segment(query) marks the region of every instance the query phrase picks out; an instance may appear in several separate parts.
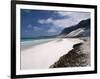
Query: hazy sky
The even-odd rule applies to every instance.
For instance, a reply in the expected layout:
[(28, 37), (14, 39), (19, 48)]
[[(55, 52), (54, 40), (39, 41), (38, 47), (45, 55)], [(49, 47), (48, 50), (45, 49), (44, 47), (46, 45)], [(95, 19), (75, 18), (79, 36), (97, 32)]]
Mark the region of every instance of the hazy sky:
[(59, 34), (62, 30), (63, 29), (67, 27), (69, 27), (78, 23), (82, 20), (84, 20), (90, 18), (90, 13), (86, 12), (79, 12), (63, 11), (55, 11), (41, 10), (37, 10), (25, 9), (21, 9), (21, 37), (32, 37), (47, 36)]

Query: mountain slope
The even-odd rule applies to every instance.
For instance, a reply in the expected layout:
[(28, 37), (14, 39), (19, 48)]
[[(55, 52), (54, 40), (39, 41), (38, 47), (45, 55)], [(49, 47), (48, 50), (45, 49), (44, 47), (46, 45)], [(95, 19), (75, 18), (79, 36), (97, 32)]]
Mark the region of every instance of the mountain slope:
[(83, 33), (84, 32), (84, 28), (81, 28), (77, 29), (71, 32), (64, 37), (74, 37), (79, 35)]
[(83, 20), (81, 21), (76, 25), (66, 28), (64, 28), (60, 34), (61, 35), (65, 37), (79, 37), (83, 36), (81, 37), (86, 36), (90, 36), (90, 19), (86, 19), (88, 20)]

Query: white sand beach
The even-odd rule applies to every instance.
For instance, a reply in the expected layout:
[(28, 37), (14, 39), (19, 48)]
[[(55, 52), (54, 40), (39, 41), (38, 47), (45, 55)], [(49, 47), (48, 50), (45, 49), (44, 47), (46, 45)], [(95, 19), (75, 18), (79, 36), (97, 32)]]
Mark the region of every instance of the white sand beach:
[(64, 38), (60, 39), (56, 39), (52, 41), (38, 45), (34, 46), (31, 46), (30, 48), (23, 50), (21, 50), (21, 69), (46, 69), (48, 68), (62, 56), (72, 49), (73, 45), (77, 43), (83, 42), (84, 41), (77, 39), (73, 38), (67, 39), (69, 38)]

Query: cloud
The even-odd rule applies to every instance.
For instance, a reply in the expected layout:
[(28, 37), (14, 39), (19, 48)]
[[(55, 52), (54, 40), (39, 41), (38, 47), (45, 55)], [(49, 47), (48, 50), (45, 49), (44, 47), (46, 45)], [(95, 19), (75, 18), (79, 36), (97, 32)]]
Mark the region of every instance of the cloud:
[(58, 14), (58, 15), (63, 17), (66, 16), (64, 17), (69, 16), (71, 18), (63, 19), (59, 19), (55, 21), (54, 20), (54, 24), (62, 27), (67, 27), (77, 24), (82, 20), (84, 20), (90, 18), (90, 13), (88, 12), (69, 12), (59, 11), (55, 13)]
[(32, 24), (30, 24), (26, 27), (29, 29), (31, 29), (35, 31), (39, 31), (43, 30), (43, 28), (36, 26), (32, 26)]
[(31, 13), (31, 10), (27, 9), (22, 9), (23, 11), (27, 13)]
[(53, 22), (53, 19), (51, 18), (47, 18), (49, 19), (42, 19), (38, 20), (38, 23), (43, 24), (48, 24)]
[(68, 19), (62, 19), (60, 20), (55, 20), (53, 23), (55, 26), (65, 28), (63, 27), (68, 27), (76, 24), (78, 23)]
[(25, 30), (26, 34), (28, 31), (29, 30)]
[(42, 28), (35, 26), (33, 28), (34, 31), (39, 31), (44, 30)]
[(31, 28), (32, 28), (32, 24), (30, 24), (26, 27)]
[(40, 19), (39, 18), (38, 23), (43, 24), (50, 24), (50, 22), (53, 26), (58, 27), (63, 27), (61, 28), (69, 27), (73, 25), (79, 24), (78, 23), (82, 20), (84, 20), (90, 18), (90, 13), (88, 12), (69, 12), (59, 11), (54, 12), (59, 15), (60, 18), (61, 16), (64, 17), (68, 17), (69, 15), (69, 18), (57, 19), (52, 19), (52, 17), (51, 17), (47, 19)]
[(55, 12), (60, 16), (69, 16), (70, 18), (69, 19), (70, 21), (74, 21), (78, 22), (82, 20), (84, 20), (90, 18), (90, 13), (88, 12), (70, 12), (58, 11), (59, 12)]
[(72, 14), (72, 12), (68, 12), (60, 11), (56, 11), (55, 13), (60, 15), (61, 16), (68, 16)]
[(47, 30), (47, 32), (52, 32), (53, 33), (57, 32), (57, 29), (53, 28), (49, 28), (51, 29)]

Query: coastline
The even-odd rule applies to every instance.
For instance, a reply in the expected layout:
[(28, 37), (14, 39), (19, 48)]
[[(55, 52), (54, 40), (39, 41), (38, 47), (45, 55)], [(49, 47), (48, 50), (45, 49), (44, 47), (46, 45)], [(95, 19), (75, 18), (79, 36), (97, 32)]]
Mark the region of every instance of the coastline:
[[(21, 49), (22, 51), (32, 47), (38, 45), (46, 43), (51, 41), (55, 39), (49, 39), (48, 41), (48, 39), (44, 41), (43, 38), (42, 41), (38, 41), (41, 40), (41, 39), (37, 39), (33, 40), (35, 39), (31, 40), (33, 39), (29, 40), (24, 42), (25, 41), (21, 41)], [(35, 42), (34, 43), (34, 41), (35, 41)]]
[(58, 38), (54, 40), (46, 43), (34, 46), (32, 46), (29, 48), (25, 50), (22, 50), (21, 53), (21, 69), (48, 69), (53, 63), (54, 65), (54, 62), (58, 61), (60, 57), (67, 53), (69, 51), (73, 48), (73, 45), (78, 43), (83, 42), (83, 41), (77, 38), (72, 39), (70, 38)]

